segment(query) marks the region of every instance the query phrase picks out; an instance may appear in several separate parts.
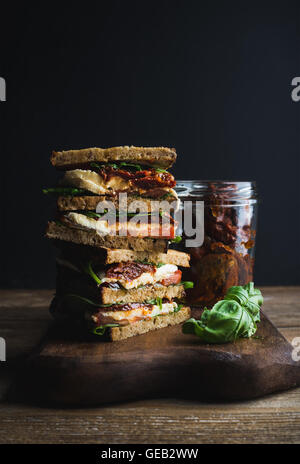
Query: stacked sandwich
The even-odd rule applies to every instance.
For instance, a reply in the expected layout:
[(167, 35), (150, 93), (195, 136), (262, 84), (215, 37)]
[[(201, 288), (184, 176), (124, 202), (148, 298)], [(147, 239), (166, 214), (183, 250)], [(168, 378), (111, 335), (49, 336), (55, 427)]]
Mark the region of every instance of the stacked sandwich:
[(95, 148), (57, 152), (53, 152), (51, 159), (52, 165), (64, 173), (57, 187), (45, 189), (45, 193), (55, 194), (57, 198), (57, 218), (48, 223), (46, 237), (54, 241), (59, 250), (57, 261), (57, 285), (56, 294), (51, 306), (51, 311), (55, 317), (83, 323), (94, 334), (104, 336), (112, 340), (119, 340), (160, 328), (181, 323), (190, 317), (190, 308), (181, 303), (185, 295), (185, 287), (193, 285), (188, 282), (182, 282), (180, 266), (189, 267), (189, 255), (169, 248), (170, 243), (178, 240), (174, 212), (178, 205), (177, 196), (173, 188), (176, 184), (174, 178), (167, 170), (176, 160), (176, 151), (166, 148), (142, 148), (125, 146), (105, 149)]

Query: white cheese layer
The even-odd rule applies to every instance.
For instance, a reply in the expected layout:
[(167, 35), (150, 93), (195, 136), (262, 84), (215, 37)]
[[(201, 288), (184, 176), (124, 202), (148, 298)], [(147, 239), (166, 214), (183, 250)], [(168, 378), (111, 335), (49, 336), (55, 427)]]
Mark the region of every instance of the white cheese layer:
[(148, 310), (142, 307), (128, 311), (109, 311), (100, 313), (104, 316), (112, 318), (117, 321), (124, 319), (128, 319), (126, 320), (131, 321), (137, 318), (146, 318), (144, 319), (152, 318), (159, 315), (164, 315), (168, 314), (173, 313), (178, 306), (176, 302), (172, 302), (170, 303), (163, 303), (161, 308), (157, 305), (152, 305), (152, 309)]
[[(62, 180), (62, 185), (65, 185), (73, 187), (82, 188), (89, 191), (99, 195), (109, 194), (115, 191), (125, 191), (129, 192), (133, 190), (133, 188), (129, 180), (124, 179), (117, 175), (111, 176), (106, 182), (101, 175), (94, 171), (88, 170), (76, 169), (74, 170), (66, 171), (63, 179)], [(167, 187), (163, 187), (163, 190), (167, 193), (171, 193), (177, 200), (178, 198), (176, 192), (171, 188)], [(145, 189), (138, 189), (143, 193), (148, 191)]]
[(99, 221), (97, 220), (78, 213), (71, 212), (64, 215), (64, 216), (75, 225), (80, 226), (78, 227), (85, 228), (95, 230), (97, 231), (97, 233), (104, 236), (109, 234), (111, 229), (110, 228), (108, 224), (108, 221), (103, 220)]
[(129, 184), (127, 180), (124, 179), (119, 176), (113, 176), (105, 182), (102, 176), (96, 172), (89, 170), (76, 169), (74, 170), (66, 171), (62, 182), (64, 185), (73, 186), (78, 188), (82, 188), (97, 194), (102, 195), (110, 192), (113, 190), (125, 190), (129, 188)]
[(127, 281), (121, 278), (112, 278), (104, 277), (101, 282), (107, 282), (112, 283), (112, 282), (121, 284), (127, 290), (141, 286), (149, 284), (154, 284), (163, 280), (171, 276), (178, 269), (176, 265), (169, 264), (165, 264), (164, 266), (158, 267), (154, 273), (145, 272), (135, 279), (131, 281)]
[(84, 229), (95, 230), (100, 236), (111, 235), (146, 237), (158, 237), (167, 238), (172, 237), (173, 230), (172, 225), (164, 224), (163, 228), (157, 223), (149, 226), (147, 223), (136, 221), (133, 217), (126, 222), (113, 222), (113, 219), (109, 225), (109, 221), (104, 219), (99, 220), (91, 218), (83, 214), (73, 212), (69, 212), (63, 216), (71, 222), (75, 226)]

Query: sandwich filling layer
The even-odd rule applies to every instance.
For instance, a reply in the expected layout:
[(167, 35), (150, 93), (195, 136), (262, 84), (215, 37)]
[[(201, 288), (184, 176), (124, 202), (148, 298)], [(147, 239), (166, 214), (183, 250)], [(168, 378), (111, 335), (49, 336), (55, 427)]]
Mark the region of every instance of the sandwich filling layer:
[(98, 312), (91, 315), (92, 322), (98, 326), (113, 323), (117, 323), (121, 325), (125, 325), (140, 321), (141, 320), (148, 320), (154, 317), (170, 314), (180, 310), (181, 306), (172, 301), (162, 302), (158, 305), (156, 301), (152, 303), (132, 303), (116, 305), (112, 305), (106, 308), (99, 308)]
[(138, 220), (138, 215), (127, 221), (116, 219), (116, 221), (99, 218), (90, 217), (86, 214), (74, 212), (69, 212), (61, 217), (60, 219), (62, 223), (71, 227), (92, 230), (96, 231), (100, 236), (115, 235), (139, 237), (144, 237), (172, 239), (175, 237), (175, 225), (174, 220), (161, 220), (154, 222), (151, 221), (148, 216), (139, 216)]
[(112, 266), (106, 271), (105, 275), (101, 280), (102, 283), (117, 283), (127, 290), (141, 286), (158, 283), (166, 286), (180, 283), (182, 274), (176, 265), (168, 264), (157, 266), (152, 264), (148, 264), (132, 262), (120, 263)]
[(161, 193), (170, 193), (176, 197), (176, 194), (173, 189), (176, 184), (173, 176), (167, 172), (158, 172), (154, 169), (132, 172), (116, 169), (109, 168), (101, 169), (96, 170), (86, 169), (77, 169), (66, 171), (61, 184), (73, 187), (81, 188), (96, 194), (101, 195), (119, 192), (135, 192), (140, 195), (145, 194), (152, 190), (159, 189)]

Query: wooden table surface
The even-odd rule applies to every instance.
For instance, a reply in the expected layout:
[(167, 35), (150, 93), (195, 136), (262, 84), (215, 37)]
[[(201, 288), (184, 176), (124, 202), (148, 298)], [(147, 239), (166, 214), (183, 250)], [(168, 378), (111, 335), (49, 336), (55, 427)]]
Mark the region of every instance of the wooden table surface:
[[(252, 401), (229, 403), (206, 403), (199, 401), (187, 401), (172, 399), (158, 399), (133, 402), (88, 409), (50, 409), (21, 404), (10, 404), (5, 399), (5, 393), (18, 367), (24, 358), (43, 336), (51, 319), (48, 313), (48, 307), (53, 291), (47, 290), (0, 290), (0, 336), (6, 340), (6, 350), (7, 362), (0, 362), (0, 443), (96, 443), (101, 444), (152, 443), (158, 444), (211, 443), (300, 443), (300, 388)], [(262, 289), (265, 300), (264, 311), (290, 342), (294, 337), (300, 337), (300, 287), (266, 287)]]

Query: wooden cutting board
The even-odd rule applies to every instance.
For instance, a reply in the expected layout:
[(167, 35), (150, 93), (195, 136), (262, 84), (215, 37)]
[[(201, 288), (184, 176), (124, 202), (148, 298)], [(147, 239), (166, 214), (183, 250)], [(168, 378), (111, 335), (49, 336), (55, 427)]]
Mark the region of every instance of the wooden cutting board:
[[(156, 331), (119, 342), (104, 342), (89, 336), (84, 338), (76, 333), (70, 334), (70, 325), (64, 328), (53, 325), (40, 345), (31, 355), (23, 365), (10, 392), (10, 398), (44, 404), (76, 406), (89, 406), (112, 402), (151, 397), (182, 397), (201, 400), (229, 400), (248, 399), (291, 388), (300, 385), (300, 363), (292, 360), (292, 347), (263, 314), (255, 339), (238, 339), (235, 343), (220, 345), (203, 345), (196, 336), (182, 334), (180, 325)], [(197, 310), (193, 310), (193, 317), (199, 316)]]

